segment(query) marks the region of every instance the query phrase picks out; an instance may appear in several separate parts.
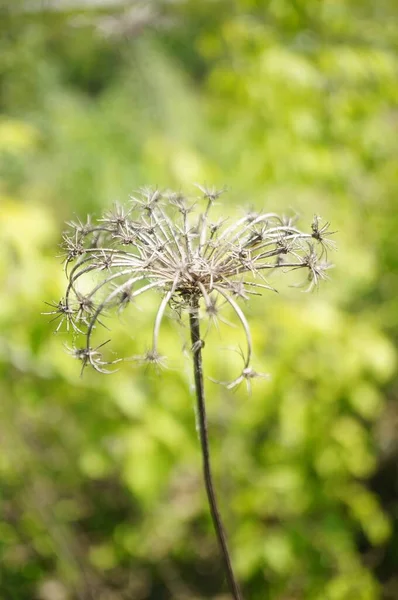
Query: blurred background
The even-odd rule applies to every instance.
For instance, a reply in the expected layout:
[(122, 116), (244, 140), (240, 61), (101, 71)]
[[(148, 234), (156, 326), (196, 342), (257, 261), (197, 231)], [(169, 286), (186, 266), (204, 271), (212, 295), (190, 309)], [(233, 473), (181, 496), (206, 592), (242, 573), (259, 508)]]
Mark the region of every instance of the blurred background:
[[(266, 293), (246, 307), (254, 338), (256, 368), (272, 378), (255, 382), (250, 396), (244, 387), (232, 393), (209, 381), (206, 386), (215, 477), (234, 561), (247, 600), (393, 600), (398, 598), (398, 393), (397, 375), (398, 215), (398, 80), (397, 76), (398, 12), (394, 0), (24, 0), (0, 1), (0, 600), (224, 600), (228, 598), (207, 507), (193, 409), (191, 366), (182, 349), (187, 333), (171, 320), (163, 326), (162, 348), (175, 355), (174, 367), (157, 376), (126, 362), (115, 376), (84, 373), (64, 349), (71, 340), (63, 329), (55, 335), (44, 301), (58, 301), (66, 287), (59, 244), (65, 220), (94, 216), (143, 185), (173, 188), (197, 197), (194, 182), (228, 188), (222, 211), (239, 215), (247, 207), (300, 215), (301, 227), (308, 227), (315, 213), (330, 221), (340, 250), (329, 258), (336, 264), (329, 281), (311, 295), (287, 286), (279, 276), (273, 282), (280, 294)], [(220, 380), (236, 376), (236, 353), (220, 351), (240, 343), (239, 330), (224, 327), (210, 333), (205, 349), (207, 373)], [(114, 345), (122, 355), (140, 354), (151, 327), (154, 305), (132, 315), (127, 328), (115, 318)]]

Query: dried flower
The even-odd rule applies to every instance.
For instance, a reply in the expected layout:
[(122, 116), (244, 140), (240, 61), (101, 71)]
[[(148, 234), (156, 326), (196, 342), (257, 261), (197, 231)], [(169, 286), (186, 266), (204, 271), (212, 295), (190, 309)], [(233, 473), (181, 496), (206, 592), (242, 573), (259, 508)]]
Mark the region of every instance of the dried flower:
[[(90, 351), (92, 335), (104, 313), (115, 308), (119, 311), (123, 310), (137, 297), (154, 289), (161, 293), (162, 299), (155, 319), (152, 348), (146, 355), (148, 362), (155, 362), (152, 357), (159, 356), (159, 330), (167, 305), (180, 312), (184, 310), (191, 311), (203, 302), (204, 314), (213, 322), (218, 321), (221, 304), (229, 304), (243, 327), (247, 345), (241, 373), (228, 386), (232, 387), (256, 373), (251, 368), (252, 345), (249, 326), (238, 301), (260, 293), (264, 289), (274, 290), (264, 275), (276, 269), (288, 270), (303, 269), (307, 271), (308, 291), (327, 278), (327, 250), (336, 247), (330, 239), (329, 223), (320, 226), (320, 217), (315, 216), (309, 233), (298, 230), (292, 221), (274, 213), (250, 212), (230, 224), (228, 219), (214, 222), (210, 218), (212, 206), (225, 191), (198, 186), (205, 202), (204, 210), (198, 210), (198, 202), (192, 205), (180, 194), (145, 188), (131, 198), (127, 208), (117, 204), (94, 223), (89, 217), (85, 224), (79, 220), (68, 223), (70, 230), (64, 234), (65, 268), (69, 282), (64, 298), (57, 304), (52, 304), (54, 319), (59, 319), (58, 330), (64, 322), (76, 332), (85, 334), (87, 355), (83, 366), (90, 365), (99, 371), (109, 371), (103, 367), (108, 361), (98, 359), (98, 351), (94, 354)], [(93, 285), (93, 273), (97, 277)], [(91, 289), (86, 286), (91, 280)]]
[(98, 325), (104, 325), (100, 318), (114, 309), (119, 313), (127, 308), (137, 297), (156, 289), (162, 297), (154, 320), (152, 345), (142, 356), (133, 358), (145, 363), (163, 367), (164, 358), (158, 351), (161, 322), (168, 306), (179, 315), (185, 311), (189, 316), (197, 407), (198, 429), (200, 437), (205, 483), (211, 513), (232, 597), (237, 600), (242, 598), (232, 567), (224, 531), (216, 500), (211, 471), (204, 391), (202, 359), (203, 340), (200, 334), (201, 307), (204, 317), (217, 326), (223, 306), (229, 304), (243, 330), (246, 341), (242, 370), (234, 380), (225, 384), (229, 390), (245, 381), (249, 388), (252, 378), (265, 376), (255, 371), (251, 365), (252, 347), (250, 328), (239, 302), (266, 289), (275, 291), (264, 276), (278, 268), (284, 271), (304, 269), (306, 290), (311, 290), (327, 277), (327, 251), (335, 248), (334, 242), (330, 240), (329, 223), (320, 224), (320, 217), (315, 216), (308, 234), (297, 228), (293, 220), (276, 214), (251, 211), (235, 221), (224, 219), (213, 222), (210, 217), (213, 205), (225, 191), (199, 186), (205, 202), (204, 210), (198, 209), (199, 201), (191, 204), (180, 194), (147, 188), (132, 196), (128, 208), (116, 205), (94, 224), (89, 217), (85, 224), (79, 220), (68, 223), (71, 230), (64, 234), (62, 246), (65, 254), (65, 267), (68, 283), (64, 297), (57, 303), (50, 303), (52, 320), (58, 320), (57, 332), (65, 322), (68, 332), (71, 327), (75, 335), (85, 335), (85, 344), (67, 350), (82, 363), (82, 370), (89, 365), (103, 373), (110, 373), (109, 366), (121, 360), (104, 360), (101, 349), (109, 340), (94, 347), (92, 343), (93, 334)]

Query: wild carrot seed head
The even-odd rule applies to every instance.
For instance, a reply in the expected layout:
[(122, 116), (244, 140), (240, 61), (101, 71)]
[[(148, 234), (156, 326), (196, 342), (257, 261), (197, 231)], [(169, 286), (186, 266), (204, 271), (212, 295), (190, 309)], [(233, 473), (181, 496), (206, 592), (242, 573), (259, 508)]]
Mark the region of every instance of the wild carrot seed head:
[(49, 305), (55, 310), (47, 313), (59, 319), (57, 332), (64, 321), (74, 332), (85, 336), (85, 347), (70, 350), (74, 356), (82, 361), (82, 367), (90, 365), (99, 372), (109, 372), (106, 366), (116, 361), (104, 361), (98, 347), (92, 348), (92, 336), (103, 314), (114, 309), (118, 312), (123, 310), (139, 296), (154, 289), (159, 291), (162, 297), (154, 324), (152, 347), (144, 356), (146, 362), (161, 363), (158, 347), (159, 331), (166, 306), (178, 311), (196, 309), (202, 302), (208, 318), (216, 318), (222, 304), (229, 304), (240, 322), (246, 335), (247, 345), (242, 372), (229, 387), (255, 376), (251, 363), (252, 346), (249, 326), (238, 302), (265, 289), (274, 290), (265, 278), (276, 269), (288, 270), (303, 269), (307, 272), (307, 290), (311, 290), (327, 277), (327, 271), (331, 265), (327, 261), (327, 250), (334, 249), (335, 243), (329, 239), (329, 223), (321, 225), (319, 216), (314, 217), (309, 233), (297, 228), (292, 220), (273, 213), (251, 211), (236, 220), (223, 219), (215, 222), (210, 219), (213, 205), (225, 191), (198, 186), (203, 195), (200, 201), (191, 204), (182, 194), (172, 192), (162, 193), (157, 189), (144, 188), (131, 198), (128, 207), (116, 205), (95, 222), (88, 218), (86, 222), (69, 222), (69, 231), (63, 235), (63, 246), (68, 283), (63, 299), (58, 303)]

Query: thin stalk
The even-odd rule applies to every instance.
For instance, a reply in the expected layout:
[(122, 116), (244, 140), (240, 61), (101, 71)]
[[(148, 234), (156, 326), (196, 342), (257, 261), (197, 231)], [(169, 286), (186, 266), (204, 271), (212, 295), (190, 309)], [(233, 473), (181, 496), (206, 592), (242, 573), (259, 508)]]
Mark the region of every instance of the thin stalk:
[(237, 581), (234, 574), (224, 529), (219, 511), (214, 487), (210, 461), (210, 452), (207, 428), (207, 422), (204, 389), (202, 358), (202, 351), (203, 343), (200, 337), (200, 329), (198, 301), (196, 300), (190, 311), (190, 326), (194, 369), (194, 373), (197, 409), (197, 415), (202, 456), (203, 469), (205, 485), (212, 519), (225, 569), (225, 573), (230, 591), (234, 600), (243, 600)]

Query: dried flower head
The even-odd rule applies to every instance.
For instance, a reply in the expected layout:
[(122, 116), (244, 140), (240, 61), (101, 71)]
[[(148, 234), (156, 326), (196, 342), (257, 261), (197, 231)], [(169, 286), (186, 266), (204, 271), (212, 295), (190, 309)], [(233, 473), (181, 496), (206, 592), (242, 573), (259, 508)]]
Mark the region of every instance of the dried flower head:
[(59, 320), (57, 332), (64, 323), (76, 333), (85, 335), (85, 347), (73, 351), (74, 355), (98, 371), (109, 372), (105, 367), (115, 361), (103, 360), (98, 346), (93, 350), (92, 337), (104, 314), (111, 310), (122, 311), (139, 296), (151, 290), (157, 290), (162, 296), (154, 322), (152, 347), (142, 358), (148, 362), (159, 363), (158, 343), (160, 326), (167, 306), (180, 313), (185, 310), (189, 313), (201, 306), (204, 314), (213, 322), (217, 320), (221, 306), (229, 304), (245, 332), (247, 347), (244, 354), (242, 371), (229, 387), (256, 376), (251, 364), (252, 346), (249, 325), (238, 302), (267, 289), (274, 290), (264, 275), (277, 269), (288, 270), (302, 269), (306, 271), (307, 290), (311, 290), (322, 280), (327, 278), (327, 271), (331, 266), (327, 261), (327, 250), (334, 249), (328, 222), (321, 226), (319, 217), (315, 216), (309, 232), (304, 232), (297, 228), (292, 220), (273, 213), (251, 212), (232, 222), (227, 219), (211, 221), (212, 207), (224, 191), (198, 186), (203, 196), (191, 205), (182, 194), (146, 188), (131, 197), (129, 207), (116, 205), (94, 223), (89, 217), (85, 223), (79, 221), (68, 223), (70, 230), (64, 234), (62, 246), (65, 254), (65, 269), (68, 279), (67, 289), (61, 302), (49, 305), (54, 309), (47, 313)]

